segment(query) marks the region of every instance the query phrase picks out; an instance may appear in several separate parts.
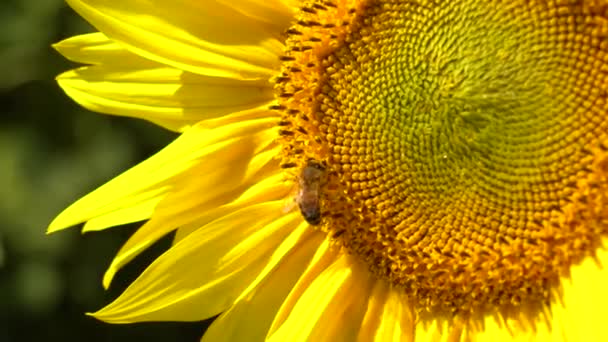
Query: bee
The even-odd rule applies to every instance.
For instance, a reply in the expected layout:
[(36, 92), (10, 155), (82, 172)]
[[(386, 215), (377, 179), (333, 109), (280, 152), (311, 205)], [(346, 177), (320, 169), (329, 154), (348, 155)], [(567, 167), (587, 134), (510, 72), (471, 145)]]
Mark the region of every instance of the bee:
[(321, 220), (321, 213), (320, 202), (322, 181), (326, 172), (325, 166), (315, 160), (309, 160), (306, 165), (302, 169), (298, 181), (299, 188), (296, 197), (296, 201), (300, 209), (302, 215), (309, 224), (314, 225), (318, 225)]

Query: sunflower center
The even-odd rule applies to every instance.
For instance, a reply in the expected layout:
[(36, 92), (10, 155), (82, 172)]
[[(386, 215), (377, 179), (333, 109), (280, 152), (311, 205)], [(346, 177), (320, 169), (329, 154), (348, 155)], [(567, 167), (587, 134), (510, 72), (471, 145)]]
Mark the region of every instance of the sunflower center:
[(607, 105), (608, 20), (605, 6), (583, 5), (579, 1), (469, 0), (435, 1), (378, 0), (356, 1), (306, 1), (289, 33), (282, 72), (276, 79), (277, 109), (283, 111), (281, 137), (284, 148), (284, 168), (294, 170), (293, 177), (312, 159), (327, 164), (327, 176), (320, 192), (321, 228), (350, 252), (361, 257), (375, 274), (406, 290), (421, 311), (475, 314), (497, 308), (504, 312), (523, 305), (546, 306), (558, 291), (560, 277), (567, 275), (571, 265), (593, 254), (608, 231), (607, 167), (608, 127)]

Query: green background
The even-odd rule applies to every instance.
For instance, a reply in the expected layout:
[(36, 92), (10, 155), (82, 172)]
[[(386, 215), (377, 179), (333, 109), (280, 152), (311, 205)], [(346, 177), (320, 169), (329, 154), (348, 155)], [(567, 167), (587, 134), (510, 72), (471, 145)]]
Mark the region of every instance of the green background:
[(77, 227), (47, 236), (44, 231), (52, 219), (72, 202), (159, 150), (174, 138), (174, 134), (140, 120), (102, 115), (84, 110), (67, 97), (53, 80), (56, 75), (75, 66), (53, 50), (49, 45), (68, 37), (94, 30), (61, 0), (1, 0), (0, 5), (0, 100), (1, 106), (0, 127), (0, 341), (132, 341), (143, 339), (150, 341), (197, 341), (202, 334), (207, 322), (181, 323), (147, 323), (111, 326), (83, 314), (100, 308), (115, 298), (150, 262), (169, 245), (170, 237), (162, 241), (121, 271), (107, 292), (101, 286), (102, 275), (114, 255), (137, 226), (118, 227), (101, 232), (81, 235)]

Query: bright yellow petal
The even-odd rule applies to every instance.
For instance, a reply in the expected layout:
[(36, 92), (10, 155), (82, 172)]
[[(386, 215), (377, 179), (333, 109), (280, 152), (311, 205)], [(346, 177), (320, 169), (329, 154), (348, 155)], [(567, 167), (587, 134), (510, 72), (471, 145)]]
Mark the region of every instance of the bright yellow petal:
[[(173, 240), (173, 244), (175, 244), (193, 232), (197, 229), (198, 229), (198, 226), (195, 226), (187, 225), (183, 227), (179, 227), (179, 228), (175, 230), (175, 234)], [(111, 275), (110, 280), (110, 282), (112, 277)]]
[(406, 299), (402, 289), (392, 289), (387, 282), (379, 280), (375, 285), (369, 300), (367, 311), (357, 340), (361, 342), (408, 341), (414, 341), (415, 335), (415, 318)]
[[(280, 66), (277, 56), (282, 55), (283, 45), (277, 38), (281, 32), (269, 32), (267, 27), (255, 18), (244, 15), (232, 7), (220, 3), (214, 0), (200, 1), (178, 0), (167, 2), (139, 1), (135, 0), (116, 1), (102, 0), (68, 0), (69, 4), (90, 23), (110, 38), (119, 42), (135, 53), (149, 59), (195, 73), (211, 76), (247, 79), (268, 79), (274, 75)], [(287, 23), (290, 18), (280, 17), (276, 21)]]
[[(132, 235), (115, 257), (105, 274), (103, 280), (104, 287), (108, 287), (117, 271), (145, 249), (165, 235), (178, 227), (186, 227), (191, 232), (195, 229), (232, 212), (245, 208), (260, 202), (278, 200), (284, 198), (291, 189), (291, 185), (284, 182), (284, 176), (279, 174), (257, 181), (255, 185), (247, 188), (252, 178), (259, 178), (259, 175), (255, 174), (246, 178), (243, 182), (231, 184), (240, 177), (202, 178), (216, 184), (224, 184), (221, 186), (197, 187), (191, 195), (191, 199), (186, 198), (182, 201), (174, 201), (175, 197), (171, 195), (159, 205), (153, 217)], [(235, 193), (242, 192), (239, 197), (230, 202), (231, 198), (217, 198), (223, 192), (233, 197)]]
[[(270, 117), (231, 123), (210, 131), (203, 122), (188, 130), (175, 141), (154, 156), (129, 170), (75, 203), (59, 215), (51, 224), (48, 231), (51, 232), (93, 219), (100, 220), (106, 215), (113, 215), (114, 220), (103, 224), (93, 224), (89, 227), (85, 226), (85, 230), (97, 230), (105, 228), (107, 224), (122, 224), (131, 222), (129, 217), (115, 217), (114, 212), (134, 206), (145, 208), (151, 208), (150, 204), (157, 203), (179, 183), (178, 179), (187, 175), (187, 179), (195, 179), (203, 177), (206, 173), (186, 174), (194, 170), (200, 172), (222, 165), (223, 161), (234, 156), (226, 155), (226, 150), (238, 154), (238, 159), (248, 161), (276, 139), (275, 118)], [(152, 216), (152, 211), (141, 214), (148, 217)]]
[(366, 305), (367, 299), (370, 294), (372, 282), (369, 272), (352, 257), (346, 253), (324, 250), (320, 247), (321, 256), (315, 256), (316, 261), (304, 274), (290, 294), (281, 308), (269, 333), (269, 342), (288, 341), (351, 341), (355, 339), (359, 331)]
[(608, 317), (608, 296), (606, 291), (608, 284), (608, 270), (604, 267), (608, 267), (608, 251), (600, 249), (597, 253), (597, 261), (589, 258), (585, 259), (582, 264), (573, 267), (571, 273), (572, 281), (564, 280), (564, 307), (557, 305), (553, 311), (554, 316), (559, 318), (564, 330), (563, 335), (570, 341), (608, 341), (608, 330), (605, 325)]
[(537, 323), (534, 329), (528, 324), (520, 322), (508, 321), (508, 330), (503, 324), (499, 324), (493, 319), (488, 317), (484, 323), (485, 327), (483, 332), (469, 332), (468, 336), (471, 341), (489, 341), (510, 340), (518, 342), (549, 341), (557, 342), (568, 341), (608, 341), (608, 331), (605, 327), (606, 317), (608, 317), (608, 296), (606, 296), (606, 286), (608, 282), (608, 272), (602, 267), (608, 265), (608, 250), (599, 250), (597, 254), (597, 261), (587, 257), (580, 265), (573, 266), (571, 270), (571, 279), (562, 280), (563, 288), (563, 303), (552, 303), (551, 312), (547, 313), (550, 324), (545, 324), (542, 319)]
[(263, 203), (237, 211), (210, 223), (189, 235), (158, 258), (111, 304), (94, 314), (95, 318), (114, 323), (122, 323), (148, 321), (193, 321), (205, 319), (226, 310), (257, 276), (269, 261), (273, 252), (301, 222), (301, 217), (296, 213), (285, 215), (280, 211), (283, 201), (275, 201)]
[[(285, 6), (293, 10), (294, 9), (298, 9), (301, 4), (301, 0), (280, 0), (280, 1), (284, 7)], [(257, 0), (260, 1), (264, 1), (262, 0)]]
[(285, 321), (291, 312), (291, 310), (296, 303), (302, 293), (307, 289), (308, 285), (314, 281), (316, 277), (332, 264), (340, 255), (339, 250), (334, 248), (330, 248), (329, 240), (325, 239), (316, 252), (312, 261), (298, 281), (296, 285), (284, 302), (276, 316), (269, 331), (269, 335), (273, 334)]
[[(463, 341), (478, 342), (503, 341), (524, 342), (547, 341), (557, 342), (570, 341), (608, 341), (608, 332), (603, 325), (608, 315), (608, 299), (605, 288), (608, 283), (608, 272), (602, 267), (608, 264), (608, 250), (598, 250), (597, 259), (587, 258), (581, 264), (573, 266), (571, 270), (571, 279), (562, 279), (563, 291), (563, 297), (560, 302), (555, 303), (533, 323), (529, 322), (523, 314), (521, 318), (504, 320), (493, 316), (487, 316), (481, 327), (466, 327), (450, 326), (444, 321), (416, 325), (416, 341)], [(460, 339), (455, 338), (460, 335)]]
[(54, 48), (66, 58), (77, 63), (97, 65), (98, 64), (104, 64), (116, 66), (131, 66), (139, 68), (146, 66), (161, 66), (162, 64), (144, 58), (129, 51), (124, 47), (100, 32), (95, 32), (71, 37), (53, 45)]
[(297, 4), (279, 0), (214, 0), (221, 4), (227, 6), (236, 11), (259, 22), (260, 25), (268, 26), (270, 32), (276, 32), (281, 33), (291, 24), (297, 8)]
[(107, 66), (103, 65), (81, 68), (61, 74), (57, 79), (59, 84), (68, 95), (85, 108), (103, 113), (140, 118), (160, 124), (172, 130), (181, 131), (199, 121), (239, 111), (268, 106), (273, 99), (273, 91), (269, 83), (261, 80), (253, 81), (237, 80), (202, 76), (163, 66), (144, 68)]
[(305, 222), (281, 245), (273, 255), (274, 262), (269, 262), (266, 268), (243, 294), (239, 298), (230, 309), (218, 317), (209, 328), (203, 337), (202, 342), (263, 341), (275, 315), (288, 293), (306, 268), (324, 237), (322, 233), (311, 230)]
[(79, 62), (92, 63), (96, 65), (65, 72), (57, 78), (60, 85), (68, 95), (81, 105), (91, 110), (104, 113), (142, 118), (162, 125), (170, 129), (180, 131), (199, 121), (244, 110), (267, 106), (274, 96), (271, 84), (265, 80), (240, 80), (199, 75), (166, 66), (140, 57), (129, 52), (121, 46), (100, 34), (89, 34), (68, 39), (55, 45), (56, 49), (66, 57)]

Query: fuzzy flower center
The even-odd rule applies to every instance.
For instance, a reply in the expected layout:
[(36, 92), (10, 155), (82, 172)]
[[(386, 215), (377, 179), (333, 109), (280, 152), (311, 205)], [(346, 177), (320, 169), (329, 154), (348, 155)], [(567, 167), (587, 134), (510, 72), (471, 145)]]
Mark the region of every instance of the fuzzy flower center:
[(295, 180), (310, 159), (325, 163), (327, 171), (320, 193), (321, 229), (331, 235), (337, 243), (365, 262), (373, 273), (407, 292), (420, 312), (474, 315), (497, 310), (505, 314), (521, 307), (544, 308), (558, 295), (560, 278), (568, 274), (570, 266), (594, 254), (608, 232), (608, 156), (608, 121), (606, 93), (608, 86), (608, 7), (592, 2), (569, 1), (489, 0), (414, 1), (400, 0), (328, 1), (306, 1), (293, 27), (289, 29), (283, 67), (276, 79), (277, 110), (282, 111), (283, 166)]

